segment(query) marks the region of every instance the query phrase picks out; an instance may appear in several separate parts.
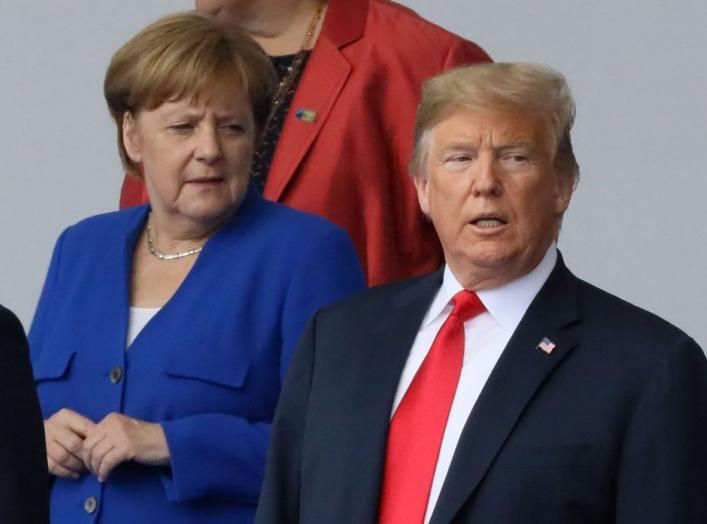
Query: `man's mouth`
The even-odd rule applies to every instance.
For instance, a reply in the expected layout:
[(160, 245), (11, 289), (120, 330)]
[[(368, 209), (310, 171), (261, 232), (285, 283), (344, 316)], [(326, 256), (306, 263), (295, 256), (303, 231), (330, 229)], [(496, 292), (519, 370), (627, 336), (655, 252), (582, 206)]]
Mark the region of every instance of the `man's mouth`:
[(488, 214), (484, 214), (472, 219), (469, 223), (474, 226), (481, 229), (490, 229), (500, 227), (507, 224), (507, 222), (502, 216)]
[(497, 227), (505, 224), (505, 222), (499, 219), (495, 218), (490, 218), (486, 219), (477, 219), (471, 222), (473, 224), (478, 227), (483, 228), (488, 228)]

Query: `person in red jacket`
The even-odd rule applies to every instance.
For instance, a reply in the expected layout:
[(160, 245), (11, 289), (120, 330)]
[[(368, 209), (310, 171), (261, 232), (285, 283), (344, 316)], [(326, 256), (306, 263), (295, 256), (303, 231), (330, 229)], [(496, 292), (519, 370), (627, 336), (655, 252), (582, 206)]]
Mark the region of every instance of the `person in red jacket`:
[[(375, 285), (428, 272), (438, 267), (444, 259), (434, 230), (420, 212), (413, 184), (408, 174), (416, 106), (424, 80), (457, 65), (491, 61), (482, 48), (427, 21), (406, 7), (386, 0), (250, 0), (196, 0), (197, 10), (239, 27), (261, 44), (276, 66), (281, 80), (252, 165), (252, 182), (263, 191), (266, 198), (328, 218), (348, 231), (354, 243), (369, 285)], [(121, 208), (143, 203), (148, 199), (141, 179), (126, 175), (121, 194)]]

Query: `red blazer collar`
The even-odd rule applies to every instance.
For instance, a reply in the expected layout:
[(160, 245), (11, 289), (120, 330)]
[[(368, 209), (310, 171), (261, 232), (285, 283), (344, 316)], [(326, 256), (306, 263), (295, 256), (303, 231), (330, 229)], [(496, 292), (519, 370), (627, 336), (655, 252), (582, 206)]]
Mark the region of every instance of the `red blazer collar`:
[[(361, 38), (364, 33), (369, 5), (369, 0), (330, 0), (323, 27), (299, 84), (279, 139), (264, 191), (265, 197), (272, 200), (280, 200), (287, 186), (296, 174), (301, 163), (325, 124), (352, 70), (352, 66), (339, 49)], [(295, 115), (300, 108), (312, 111), (315, 115), (315, 122), (308, 122), (297, 119)]]
[(324, 22), (320, 36), (330, 41), (335, 47), (340, 48), (360, 38), (363, 34), (367, 17), (369, 4), (369, 0), (329, 0), (326, 16)]

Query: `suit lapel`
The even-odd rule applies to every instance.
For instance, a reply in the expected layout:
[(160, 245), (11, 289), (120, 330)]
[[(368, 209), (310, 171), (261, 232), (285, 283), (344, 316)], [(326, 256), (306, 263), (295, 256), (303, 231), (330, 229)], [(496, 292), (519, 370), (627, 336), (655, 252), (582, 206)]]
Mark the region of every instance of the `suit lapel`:
[[(344, 467), (347, 473), (341, 507), (349, 504), (352, 499), (357, 500), (356, 507), (349, 511), (345, 522), (376, 522), (389, 423), (393, 401), (402, 370), (423, 319), (441, 283), (443, 274), (440, 270), (411, 283), (402, 290), (390, 296), (389, 301), (381, 301), (381, 313), (374, 315), (377, 323), (366, 330), (366, 348), (355, 348), (362, 351), (358, 374), (353, 384), (354, 392), (350, 412), (354, 418), (347, 427), (346, 442), (338, 442), (335, 448), (353, 450)], [(338, 476), (333, 485), (341, 483)]]
[(108, 302), (115, 304), (116, 310), (111, 314), (104, 311), (103, 316), (109, 318), (114, 318), (117, 323), (115, 336), (119, 337), (115, 344), (119, 349), (119, 355), (125, 355), (129, 310), (131, 303), (131, 298), (130, 294), (132, 281), (133, 257), (139, 237), (142, 231), (150, 210), (149, 206), (144, 206), (132, 213), (123, 242), (120, 248), (120, 253), (117, 259), (121, 269), (107, 274), (118, 274), (122, 276), (119, 280), (110, 284), (116, 292), (114, 300)]
[[(319, 133), (328, 117), (351, 72), (351, 65), (340, 51), (343, 46), (360, 38), (365, 27), (368, 3), (357, 0), (330, 0), (322, 31), (312, 52), (289, 110), (275, 153), (264, 192), (265, 197), (272, 200), (278, 200)], [(295, 118), (298, 108), (313, 111), (316, 115), (313, 123)]]
[(106, 377), (117, 363), (123, 363), (126, 356), (126, 342), (128, 323), (133, 254), (147, 216), (148, 210), (147, 205), (120, 212), (109, 232), (115, 239), (104, 251), (94, 256), (93, 264), (100, 269), (100, 275), (104, 278), (91, 280), (96, 285), (91, 296), (94, 306), (84, 305), (85, 312), (82, 321), (83, 325), (82, 330), (87, 329), (91, 334), (79, 335), (89, 340), (99, 340), (102, 347), (98, 357), (92, 356), (100, 360), (101, 371)]
[(356, 400), (363, 413), (372, 414), (385, 419), (387, 425), (392, 408), (392, 404), (402, 370), (425, 314), (441, 284), (443, 272), (437, 271), (422, 278), (391, 297), (386, 315), (380, 315), (379, 323), (371, 329), (368, 335), (370, 342), (363, 352), (363, 362), (376, 362), (375, 366), (365, 365), (365, 373), (361, 373), (358, 378), (358, 385), (362, 393)]
[[(576, 298), (576, 282), (560, 257), (553, 272), (529, 308), (498, 361), (468, 419), (455, 452), (453, 460), (431, 519), (430, 524), (445, 524), (450, 522), (476, 489), (528, 404), (549, 375), (572, 350), (576, 344), (570, 327), (580, 319)], [(548, 355), (537, 347), (539, 342), (546, 337), (556, 345), (553, 351)]]

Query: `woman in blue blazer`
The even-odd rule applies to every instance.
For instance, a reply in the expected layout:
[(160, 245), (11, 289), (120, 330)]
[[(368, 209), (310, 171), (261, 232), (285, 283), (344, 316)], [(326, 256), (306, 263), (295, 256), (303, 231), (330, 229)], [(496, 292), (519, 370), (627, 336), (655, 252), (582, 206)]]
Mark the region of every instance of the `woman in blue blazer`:
[(142, 31), (115, 54), (104, 83), (108, 105), (118, 125), (119, 146), (126, 170), (144, 178), (152, 205), (91, 217), (65, 230), (57, 243), (30, 334), (30, 348), (45, 424), (48, 466), (52, 475), (51, 516), (54, 523), (212, 523), (252, 522), (261, 484), (270, 425), (281, 385), (295, 343), (313, 311), (363, 287), (363, 279), (352, 244), (343, 231), (322, 219), (267, 202), (248, 183), (250, 161), (256, 137), (265, 124), (274, 83), (272, 67), (261, 49), (247, 38), (196, 14), (167, 17)]

